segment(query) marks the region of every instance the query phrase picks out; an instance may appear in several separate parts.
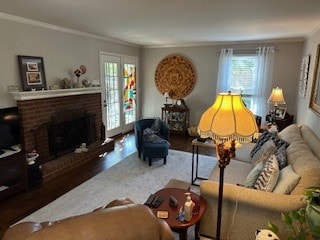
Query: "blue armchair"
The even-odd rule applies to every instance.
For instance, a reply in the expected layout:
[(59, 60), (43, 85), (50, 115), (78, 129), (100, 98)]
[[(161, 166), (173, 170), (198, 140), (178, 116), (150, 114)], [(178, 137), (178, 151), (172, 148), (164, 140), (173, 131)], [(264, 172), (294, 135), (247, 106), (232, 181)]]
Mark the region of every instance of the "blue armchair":
[[(153, 158), (164, 158), (164, 164), (166, 164), (166, 158), (168, 154), (169, 145), (170, 130), (167, 124), (163, 121), (159, 119), (142, 119), (135, 122), (134, 124), (135, 140), (136, 146), (138, 153), (139, 158), (143, 157), (143, 161), (144, 160), (149, 157), (149, 166), (151, 166)], [(146, 134), (149, 129), (155, 129), (154, 133), (155, 132), (158, 138), (156, 139), (152, 138), (150, 139), (146, 139)]]

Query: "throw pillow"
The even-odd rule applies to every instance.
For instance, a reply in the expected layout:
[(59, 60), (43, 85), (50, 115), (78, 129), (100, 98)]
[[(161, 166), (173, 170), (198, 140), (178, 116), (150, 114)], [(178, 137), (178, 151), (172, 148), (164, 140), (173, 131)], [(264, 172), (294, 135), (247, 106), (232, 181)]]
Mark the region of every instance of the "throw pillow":
[(298, 183), (301, 177), (297, 174), (294, 171), (291, 165), (288, 165), (280, 171), (279, 178), (277, 183), (273, 191), (274, 193), (281, 194), (290, 194), (291, 192), (295, 187)]
[(251, 158), (253, 158), (254, 155), (264, 144), (265, 143), (271, 138), (272, 134), (267, 130), (265, 130), (259, 137), (256, 142), (255, 146), (253, 148), (250, 153)]
[(246, 179), (243, 185), (245, 187), (252, 188), (256, 181), (263, 169), (264, 165), (264, 164), (262, 161), (255, 165), (246, 178)]
[(270, 158), (267, 161), (263, 169), (253, 187), (255, 189), (270, 192), (272, 192), (277, 182), (279, 175), (279, 169), (278, 162), (275, 155), (273, 153)]
[(282, 148), (280, 147), (285, 146), (286, 149), (289, 145), (286, 141), (282, 140), (278, 137), (277, 133), (275, 133), (273, 137), (272, 135), (272, 140), (273, 140), (275, 144), (277, 149)]
[(161, 122), (160, 118), (155, 118), (153, 123), (151, 127), (151, 129), (155, 131), (157, 133), (159, 133), (161, 129)]
[(261, 148), (256, 152), (252, 158), (252, 162), (256, 164), (257, 163), (263, 161), (261, 162), (266, 162), (269, 157), (276, 151), (276, 147), (273, 141), (274, 140), (268, 140), (267, 142), (263, 144)]
[(279, 168), (280, 170), (287, 166), (287, 160), (286, 145), (282, 145), (281, 147), (276, 150), (275, 154), (277, 158), (279, 164)]

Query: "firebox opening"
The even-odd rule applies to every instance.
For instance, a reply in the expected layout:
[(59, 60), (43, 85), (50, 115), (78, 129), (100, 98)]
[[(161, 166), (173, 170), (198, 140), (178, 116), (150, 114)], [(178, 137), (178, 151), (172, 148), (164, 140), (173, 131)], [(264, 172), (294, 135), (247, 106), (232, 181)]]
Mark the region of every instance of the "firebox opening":
[[(79, 147), (81, 143), (85, 143), (88, 145), (96, 141), (96, 137), (95, 114), (89, 113), (84, 109), (69, 109), (62, 112), (59, 112), (51, 116), (51, 120), (43, 126), (40, 126), (36, 131), (36, 142), (40, 150), (45, 151), (39, 155), (44, 156), (41, 162), (46, 162), (57, 158), (74, 151), (75, 149)], [(39, 147), (45, 144), (49, 147)], [(43, 133), (44, 130), (47, 133)]]

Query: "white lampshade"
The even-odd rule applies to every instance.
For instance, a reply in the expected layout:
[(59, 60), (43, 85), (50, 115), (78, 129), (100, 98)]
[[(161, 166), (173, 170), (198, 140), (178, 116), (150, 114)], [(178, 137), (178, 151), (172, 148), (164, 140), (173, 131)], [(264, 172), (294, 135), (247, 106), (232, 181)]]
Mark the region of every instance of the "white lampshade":
[(223, 142), (231, 140), (235, 140), (241, 142), (248, 142), (252, 141), (252, 138), (255, 133), (259, 132), (256, 122), (255, 117), (251, 111), (247, 108), (244, 105), (240, 94), (233, 94), (231, 92), (227, 93), (219, 93), (213, 105), (206, 110), (202, 115), (198, 127), (198, 129), (200, 136), (205, 138), (209, 137)]
[(164, 98), (166, 99), (170, 98), (169, 93), (170, 92), (164, 92)]
[(274, 88), (273, 88), (269, 98), (267, 101), (269, 103), (274, 104), (274, 106), (278, 106), (278, 104), (284, 104), (286, 103), (284, 98), (282, 89), (278, 87)]

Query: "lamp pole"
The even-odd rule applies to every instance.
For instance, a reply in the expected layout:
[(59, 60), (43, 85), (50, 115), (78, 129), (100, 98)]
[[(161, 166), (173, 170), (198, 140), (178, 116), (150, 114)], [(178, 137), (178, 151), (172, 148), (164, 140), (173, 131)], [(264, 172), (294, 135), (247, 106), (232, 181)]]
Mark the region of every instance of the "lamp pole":
[(220, 144), (218, 144), (216, 148), (217, 154), (217, 155), (219, 158), (219, 167), (220, 171), (219, 176), (219, 188), (218, 203), (217, 222), (216, 236), (216, 240), (220, 240), (221, 225), (222, 207), (223, 192), (224, 176), (224, 170), (226, 166), (230, 163), (230, 155), (231, 153), (229, 149), (224, 149), (224, 144), (222, 143)]

